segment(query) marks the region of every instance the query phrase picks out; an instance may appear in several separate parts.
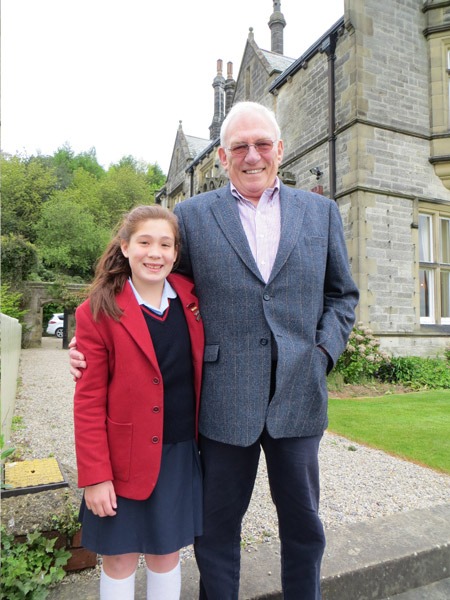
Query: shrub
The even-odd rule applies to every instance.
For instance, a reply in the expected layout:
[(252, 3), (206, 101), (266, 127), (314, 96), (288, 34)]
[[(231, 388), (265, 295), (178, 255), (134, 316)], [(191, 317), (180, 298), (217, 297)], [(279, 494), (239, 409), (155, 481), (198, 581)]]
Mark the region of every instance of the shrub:
[(389, 363), (382, 364), (377, 373), (378, 378), (383, 381), (391, 383), (400, 383), (416, 390), (423, 389), (450, 389), (450, 366), (449, 362), (443, 359), (435, 358), (424, 358), (411, 356), (409, 357), (392, 357)]
[(17, 319), (21, 323), (23, 323), (23, 318), (27, 311), (21, 309), (22, 293), (14, 290), (10, 289), (11, 286), (7, 283), (3, 282), (1, 284), (1, 312), (4, 314)]
[(64, 549), (55, 549), (56, 538), (48, 539), (39, 532), (28, 533), (25, 542), (16, 542), (13, 536), (8, 534), (2, 525), (1, 530), (1, 564), (2, 578), (0, 590), (0, 600), (44, 600), (49, 595), (48, 586), (62, 580), (65, 575), (64, 567), (70, 558), (70, 552)]
[(343, 376), (344, 382), (349, 384), (356, 383), (360, 383), (374, 378), (381, 365), (385, 364), (389, 364), (390, 359), (389, 355), (380, 349), (380, 343), (373, 335), (372, 331), (368, 328), (364, 327), (362, 323), (358, 323), (353, 329), (351, 333), (345, 350), (338, 360), (334, 370)]

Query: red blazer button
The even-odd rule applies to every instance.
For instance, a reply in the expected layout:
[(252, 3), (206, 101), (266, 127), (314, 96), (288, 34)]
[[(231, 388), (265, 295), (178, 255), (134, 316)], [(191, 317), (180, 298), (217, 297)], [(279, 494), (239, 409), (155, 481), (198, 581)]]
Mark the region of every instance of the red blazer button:
[(159, 442), (159, 437), (157, 436), (153, 436), (152, 438), (152, 442), (155, 444)]
[(160, 408), (158, 406), (154, 406), (152, 410), (153, 410), (154, 413), (158, 413), (160, 412)]
[(153, 378), (153, 383), (155, 384), (159, 384), (160, 382), (159, 378), (155, 378), (157, 377)]

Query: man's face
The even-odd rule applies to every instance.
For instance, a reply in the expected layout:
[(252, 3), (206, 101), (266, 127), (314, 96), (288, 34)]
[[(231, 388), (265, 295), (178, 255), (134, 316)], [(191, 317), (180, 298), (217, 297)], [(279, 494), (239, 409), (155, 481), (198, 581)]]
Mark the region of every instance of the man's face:
[[(261, 114), (244, 113), (235, 117), (228, 126), (225, 148), (220, 147), (218, 152), (222, 165), (228, 172), (229, 178), (243, 197), (258, 202), (265, 189), (273, 186), (283, 154), (283, 141), (276, 139), (276, 132), (273, 125)], [(227, 149), (242, 144), (254, 144), (263, 140), (275, 142), (269, 151), (259, 153), (254, 146), (250, 146), (248, 152), (240, 156), (235, 155)]]

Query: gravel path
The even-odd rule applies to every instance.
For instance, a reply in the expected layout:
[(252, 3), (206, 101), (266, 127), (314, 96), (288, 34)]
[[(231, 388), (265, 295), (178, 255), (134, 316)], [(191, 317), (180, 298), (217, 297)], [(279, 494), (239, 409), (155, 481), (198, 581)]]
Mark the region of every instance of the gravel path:
[[(326, 529), (331, 530), (343, 523), (358, 522), (396, 513), (450, 502), (450, 477), (363, 446), (326, 432), (320, 450), (322, 492), (321, 515)], [(62, 349), (62, 341), (49, 337), (42, 339), (42, 348), (22, 350), (20, 365), (20, 376), (15, 414), (20, 425), (12, 434), (12, 445), (23, 448), (21, 458), (28, 459), (55, 456), (63, 467), (73, 472), (76, 468), (73, 438), (72, 403), (74, 384), (69, 373), (68, 351)], [(243, 537), (247, 543), (269, 540), (277, 535), (277, 519), (268, 488), (264, 460), (261, 460), (258, 476), (250, 507), (244, 520)], [(183, 554), (184, 559), (191, 555), (192, 551), (189, 547)]]

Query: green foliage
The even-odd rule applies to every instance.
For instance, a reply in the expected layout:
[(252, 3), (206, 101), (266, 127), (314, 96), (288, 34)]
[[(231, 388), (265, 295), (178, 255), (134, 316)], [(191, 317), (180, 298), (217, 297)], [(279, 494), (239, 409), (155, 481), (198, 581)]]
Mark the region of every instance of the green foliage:
[(2, 233), (6, 235), (10, 233), (23, 236), (30, 242), (35, 242), (35, 226), (40, 216), (42, 207), (48, 199), (55, 187), (56, 179), (52, 169), (48, 168), (43, 161), (35, 157), (24, 159), (17, 156), (10, 157), (0, 156), (0, 162), (2, 177)]
[(7, 534), (3, 525), (1, 531), (1, 565), (2, 577), (0, 589), (0, 600), (43, 600), (49, 596), (48, 588), (51, 584), (61, 581), (65, 575), (64, 567), (70, 558), (70, 552), (64, 549), (55, 549), (56, 538), (48, 539), (39, 532), (28, 533), (25, 541), (21, 543), (15, 541), (13, 536)]
[(31, 272), (37, 268), (38, 262), (37, 250), (35, 246), (20, 234), (9, 233), (1, 236), (1, 244), (2, 248), (1, 257), (1, 268), (3, 280), (14, 282), (18, 284), (22, 281), (27, 279)]
[(399, 383), (417, 390), (424, 389), (450, 389), (450, 363), (444, 359), (434, 358), (424, 358), (411, 356), (409, 357), (392, 357), (389, 362), (381, 365), (377, 372), (377, 376), (380, 380), (391, 383)]
[(104, 179), (100, 182), (99, 189), (99, 195), (102, 207), (104, 207), (104, 224), (111, 229), (121, 220), (123, 214), (131, 210), (134, 206), (154, 203), (154, 195), (148, 185), (145, 172), (129, 160), (122, 159), (120, 163), (111, 167), (108, 171)]
[(73, 537), (81, 528), (81, 524), (78, 518), (79, 510), (79, 506), (74, 504), (69, 498), (69, 495), (66, 491), (65, 497), (66, 501), (64, 504), (64, 512), (52, 516), (52, 524), (55, 530), (64, 535), (69, 539)]
[(55, 198), (46, 203), (42, 210), (42, 214), (37, 226), (37, 243), (43, 263), (48, 268), (52, 268), (57, 272), (64, 272), (70, 275), (78, 275), (84, 278), (90, 278), (93, 273), (94, 264), (104, 249), (110, 237), (109, 231), (98, 227), (92, 215), (84, 208), (78, 204), (66, 198)]
[(383, 352), (380, 348), (380, 343), (373, 335), (372, 331), (368, 328), (364, 327), (362, 323), (358, 323), (353, 329), (351, 333), (345, 350), (338, 360), (334, 370), (343, 376), (345, 383), (361, 383), (362, 381), (369, 380), (375, 376), (382, 364), (389, 363), (390, 359), (387, 353)]
[(162, 188), (166, 180), (166, 178), (163, 172), (157, 163), (152, 165), (148, 165), (147, 168), (146, 177), (149, 185), (154, 195), (155, 192)]
[(52, 295), (59, 298), (61, 302), (65, 309), (69, 311), (73, 311), (87, 298), (88, 294), (88, 286), (76, 291), (72, 291), (68, 289), (66, 284), (64, 281), (60, 281), (60, 282), (51, 286)]
[(94, 265), (111, 237), (111, 231), (123, 214), (138, 204), (150, 204), (154, 202), (155, 191), (162, 187), (166, 178), (157, 164), (150, 165), (127, 156), (106, 171), (98, 164), (95, 149), (77, 154), (66, 143), (51, 156), (40, 155), (28, 157), (0, 154), (0, 165), (2, 172), (2, 216), (3, 250), (2, 265), (4, 278), (16, 282), (26, 279), (30, 281), (48, 281), (59, 280), (61, 275), (89, 280), (93, 274)]
[(96, 152), (95, 148), (92, 148), (88, 151), (76, 155), (69, 144), (65, 144), (56, 151), (54, 155), (50, 159), (50, 163), (53, 168), (58, 181), (57, 186), (58, 189), (64, 189), (72, 185), (74, 173), (80, 169), (93, 176), (94, 178), (99, 179), (104, 175), (104, 171), (97, 161)]
[(23, 317), (27, 311), (25, 310), (21, 310), (22, 293), (15, 291), (11, 290), (9, 284), (5, 282), (1, 284), (1, 312), (6, 315), (18, 319), (19, 322), (23, 323)]

